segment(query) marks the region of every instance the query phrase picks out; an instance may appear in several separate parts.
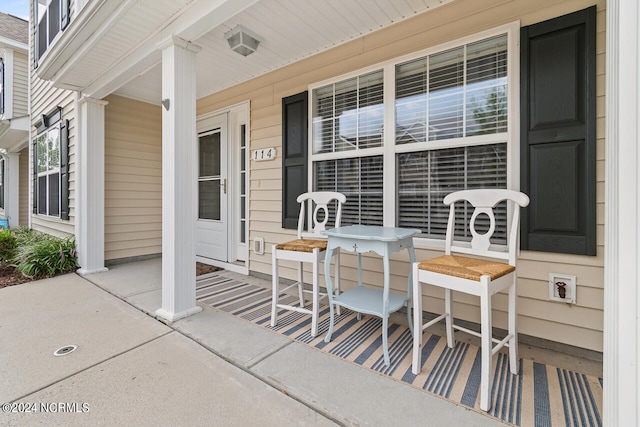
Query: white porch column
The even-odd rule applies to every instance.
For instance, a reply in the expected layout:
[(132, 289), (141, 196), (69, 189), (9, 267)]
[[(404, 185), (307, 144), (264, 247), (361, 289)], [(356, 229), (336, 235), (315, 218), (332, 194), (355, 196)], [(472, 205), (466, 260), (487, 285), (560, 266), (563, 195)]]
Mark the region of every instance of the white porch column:
[(638, 123), (640, 112), (640, 7), (637, 0), (608, 0), (606, 10), (607, 17), (606, 32), (606, 99), (605, 220), (604, 341), (604, 394), (603, 398), (604, 408), (603, 421), (606, 426), (636, 426), (640, 425), (640, 329), (640, 271), (638, 265), (640, 253), (640, 130)]
[(196, 70), (195, 55), (201, 48), (173, 35), (159, 46), (162, 51), (162, 175), (162, 307), (155, 312), (157, 316), (172, 322), (202, 310), (196, 303), (195, 284), (195, 266), (197, 183), (196, 114)]
[(19, 223), (19, 153), (6, 153), (5, 156), (6, 161), (5, 166), (5, 215), (8, 219), (9, 227), (12, 228), (18, 227)]
[(79, 119), (76, 145), (75, 213), (76, 243), (78, 251), (78, 262), (80, 266), (78, 273), (84, 275), (108, 270), (104, 264), (104, 191), (105, 167), (104, 163), (105, 155), (105, 126), (104, 122), (106, 101), (93, 99), (88, 97), (83, 97), (78, 101)]

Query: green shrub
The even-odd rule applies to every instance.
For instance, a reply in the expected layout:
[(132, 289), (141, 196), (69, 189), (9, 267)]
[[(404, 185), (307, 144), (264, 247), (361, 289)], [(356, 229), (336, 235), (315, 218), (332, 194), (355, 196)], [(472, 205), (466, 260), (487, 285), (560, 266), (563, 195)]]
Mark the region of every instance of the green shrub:
[(69, 238), (62, 240), (46, 234), (29, 231), (22, 234), (18, 239), (21, 244), (20, 249), (16, 258), (16, 269), (26, 276), (37, 278), (54, 276), (55, 274), (73, 271), (77, 268), (77, 259), (75, 251), (75, 242), (73, 238)]
[(6, 230), (2, 229), (4, 230), (0, 230), (0, 264), (7, 264), (11, 263), (14, 259), (16, 255), (18, 246), (18, 240), (10, 230)]
[(19, 246), (24, 246), (28, 245), (33, 242), (40, 240), (45, 236), (48, 236), (34, 230), (24, 226), (20, 227), (11, 229), (11, 231), (16, 238)]

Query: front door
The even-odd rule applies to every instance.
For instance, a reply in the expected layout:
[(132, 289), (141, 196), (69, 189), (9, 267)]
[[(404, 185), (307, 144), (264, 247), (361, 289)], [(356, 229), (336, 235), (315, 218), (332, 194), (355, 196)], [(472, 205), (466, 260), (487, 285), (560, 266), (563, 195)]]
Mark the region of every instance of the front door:
[(198, 134), (198, 209), (196, 254), (200, 256), (226, 262), (228, 261), (228, 235), (227, 214), (228, 172), (227, 168), (228, 160), (227, 114), (222, 114), (217, 116), (199, 121), (197, 126)]

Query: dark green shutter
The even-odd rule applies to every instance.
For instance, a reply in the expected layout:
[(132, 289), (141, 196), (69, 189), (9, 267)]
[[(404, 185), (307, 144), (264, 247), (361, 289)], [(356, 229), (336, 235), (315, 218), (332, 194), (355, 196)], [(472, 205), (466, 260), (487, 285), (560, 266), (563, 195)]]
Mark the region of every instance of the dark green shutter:
[(526, 250), (587, 255), (596, 255), (596, 55), (595, 47), (596, 29), (596, 6), (584, 10), (526, 27), (521, 30), (521, 190), (530, 196), (531, 202), (529, 207), (523, 211), (521, 229), (521, 247)]
[(32, 159), (33, 165), (33, 169), (32, 182), (33, 180), (32, 189), (32, 195), (33, 203), (32, 210), (33, 214), (37, 214), (38, 202), (38, 182), (37, 178), (38, 174), (37, 153), (37, 139), (33, 141), (33, 148), (32, 153), (33, 157)]
[(282, 228), (296, 229), (299, 215), (299, 205), (296, 200), (299, 195), (308, 191), (307, 183), (308, 139), (308, 94), (307, 91), (287, 97), (282, 100), (282, 208)]
[(69, 151), (68, 147), (69, 139), (69, 120), (64, 120), (61, 125), (60, 140), (60, 182), (61, 188), (60, 192), (61, 202), (60, 211), (61, 219), (65, 220), (69, 220)]

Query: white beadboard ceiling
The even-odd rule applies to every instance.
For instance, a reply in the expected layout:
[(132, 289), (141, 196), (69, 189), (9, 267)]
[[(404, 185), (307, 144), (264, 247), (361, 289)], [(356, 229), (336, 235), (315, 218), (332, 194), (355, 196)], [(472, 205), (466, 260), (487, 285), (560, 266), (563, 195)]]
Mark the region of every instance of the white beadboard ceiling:
[[(259, 0), (220, 24), (213, 27), (203, 35), (192, 42), (202, 47), (202, 51), (197, 54), (197, 93), (199, 98), (232, 86), (373, 32), (411, 17), (428, 11), (453, 0)], [(118, 22), (119, 45), (131, 35), (128, 31), (139, 31), (141, 22), (148, 22), (158, 10), (163, 9), (172, 20), (198, 2), (163, 0), (153, 0), (151, 10), (142, 13), (139, 3), (123, 16), (123, 22)], [(157, 61), (115, 91), (116, 94), (158, 104), (161, 97), (161, 71), (160, 56), (158, 51)], [(261, 36), (264, 40), (254, 54), (244, 57), (230, 50), (224, 34), (238, 24), (242, 25)], [(102, 45), (103, 57), (109, 47)], [(113, 37), (104, 40), (114, 42)]]

